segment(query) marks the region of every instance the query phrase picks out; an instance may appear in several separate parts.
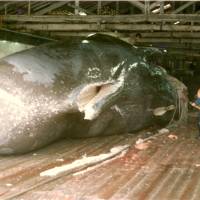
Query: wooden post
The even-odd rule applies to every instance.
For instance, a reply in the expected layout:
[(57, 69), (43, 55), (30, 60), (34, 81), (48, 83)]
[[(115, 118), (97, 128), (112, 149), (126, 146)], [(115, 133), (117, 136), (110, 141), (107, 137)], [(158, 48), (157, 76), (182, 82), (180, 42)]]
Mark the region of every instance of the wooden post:
[(7, 4), (5, 4), (5, 15), (7, 15)]
[(162, 0), (160, 3), (160, 14), (164, 14), (164, 2)]
[(98, 0), (97, 4), (98, 2), (97, 7), (97, 14), (100, 15), (101, 13), (102, 3), (101, 5), (101, 0)]
[[(162, 0), (160, 3), (160, 14), (164, 14), (164, 2)], [(162, 22), (161, 25), (163, 26), (165, 23), (166, 22)]]
[(116, 4), (116, 14), (119, 14), (119, 1), (117, 1)]
[(79, 13), (79, 0), (75, 0), (75, 15), (78, 15)]
[(145, 14), (148, 15), (149, 15), (150, 11), (150, 4), (149, 0), (145, 0)]
[[(196, 4), (194, 2), (192, 9), (192, 13), (195, 13), (196, 8)], [(192, 20), (191, 22), (191, 26), (194, 26), (194, 22)]]
[(30, 17), (31, 13), (31, 1), (29, 0), (28, 5), (28, 14)]

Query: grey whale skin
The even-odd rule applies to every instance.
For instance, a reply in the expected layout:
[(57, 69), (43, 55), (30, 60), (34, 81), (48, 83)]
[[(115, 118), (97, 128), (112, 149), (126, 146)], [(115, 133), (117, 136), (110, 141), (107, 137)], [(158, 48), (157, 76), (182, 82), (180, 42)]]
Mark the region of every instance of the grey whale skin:
[(145, 51), (140, 51), (140, 49), (116, 38), (109, 36), (96, 34), (85, 38), (79, 37), (69, 38), (61, 42), (56, 42), (39, 46), (34, 48), (10, 55), (0, 60), (0, 144), (0, 154), (12, 154), (25, 153), (42, 147), (62, 137), (91, 137), (101, 135), (121, 134), (128, 132), (133, 132), (156, 123), (166, 124), (171, 118), (174, 112), (167, 112), (164, 116), (158, 117), (153, 116), (151, 109), (161, 106), (168, 106), (175, 103), (177, 94), (166, 78), (166, 74), (161, 68), (147, 64), (145, 56)]

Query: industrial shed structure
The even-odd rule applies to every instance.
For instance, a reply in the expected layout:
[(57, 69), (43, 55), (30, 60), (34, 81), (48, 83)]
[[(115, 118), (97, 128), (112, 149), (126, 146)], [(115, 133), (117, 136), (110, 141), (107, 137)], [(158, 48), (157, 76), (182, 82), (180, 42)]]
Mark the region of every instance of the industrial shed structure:
[[(200, 158), (199, 154), (200, 146), (200, 141), (194, 137), (197, 131), (195, 123), (196, 112), (189, 112), (189, 124), (158, 131), (158, 127), (152, 127), (141, 131), (134, 135), (127, 133), (122, 136), (118, 135), (100, 138), (78, 139), (66, 139), (34, 152), (23, 155), (7, 156), (0, 156), (0, 199), (5, 200), (30, 200), (38, 199), (45, 200), (123, 200), (198, 200), (200, 195)], [(78, 0), (48, 1), (30, 1), (0, 1), (0, 41), (1, 57), (48, 42), (63, 40), (67, 37), (84, 36), (95, 33), (108, 34), (119, 38), (133, 45), (152, 48), (159, 48), (158, 52), (150, 56), (151, 61), (163, 67), (170, 73), (185, 83), (189, 90), (189, 97), (192, 99), (200, 85), (200, 1), (137, 1), (133, 0), (127, 1), (83, 1)], [(55, 167), (70, 166), (68, 170), (51, 177), (42, 176), (42, 173)], [(118, 145), (125, 148), (113, 155), (110, 150)], [(91, 163), (83, 161), (86, 157), (92, 157), (97, 159)], [(108, 154), (108, 157), (100, 160), (98, 156)], [(71, 167), (77, 160), (83, 163)]]

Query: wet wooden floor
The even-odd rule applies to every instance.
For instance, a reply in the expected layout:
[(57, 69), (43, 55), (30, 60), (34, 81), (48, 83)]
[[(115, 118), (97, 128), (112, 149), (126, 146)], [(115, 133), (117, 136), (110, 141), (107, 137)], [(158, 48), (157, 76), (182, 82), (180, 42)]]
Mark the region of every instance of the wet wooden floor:
[[(200, 140), (195, 139), (195, 135), (196, 129), (191, 125), (187, 127), (182, 127), (172, 132), (156, 136), (143, 142), (144, 146), (140, 145), (135, 146), (135, 142), (142, 136), (127, 134), (123, 136), (112, 136), (104, 138), (95, 138), (83, 140), (63, 140), (38, 151), (19, 156), (0, 157), (0, 199), (5, 200), (9, 199), (16, 200), (105, 200), (170, 200), (199, 200), (200, 196)], [(52, 177), (41, 177), (40, 173), (48, 169), (68, 164), (85, 156), (93, 156), (108, 152), (114, 146), (129, 144), (130, 147), (125, 155), (112, 160), (85, 171), (82, 170), (87, 169), (88, 166), (67, 171)], [(74, 174), (80, 171), (84, 173)]]

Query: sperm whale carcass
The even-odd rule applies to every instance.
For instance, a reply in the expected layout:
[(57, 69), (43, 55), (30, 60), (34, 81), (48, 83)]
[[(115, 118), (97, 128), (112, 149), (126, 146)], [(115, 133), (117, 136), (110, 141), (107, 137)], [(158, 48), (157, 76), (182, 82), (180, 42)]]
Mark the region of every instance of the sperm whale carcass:
[[(177, 98), (177, 92), (167, 79), (167, 75), (165, 71), (158, 67), (148, 64), (144, 54), (138, 48), (116, 38), (109, 36), (96, 34), (88, 37), (77, 37), (69, 38), (61, 42), (56, 42), (39, 46), (10, 55), (0, 60), (0, 154), (12, 154), (29, 152), (44, 146), (62, 137), (90, 137), (102, 135), (120, 134), (135, 131), (151, 125), (154, 123), (165, 124), (170, 121), (174, 114)], [(155, 113), (157, 108), (161, 108), (161, 115)], [(162, 108), (167, 108), (163, 113)]]

